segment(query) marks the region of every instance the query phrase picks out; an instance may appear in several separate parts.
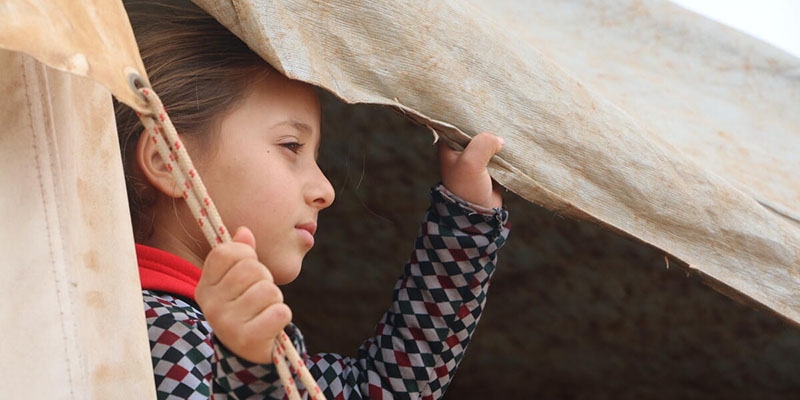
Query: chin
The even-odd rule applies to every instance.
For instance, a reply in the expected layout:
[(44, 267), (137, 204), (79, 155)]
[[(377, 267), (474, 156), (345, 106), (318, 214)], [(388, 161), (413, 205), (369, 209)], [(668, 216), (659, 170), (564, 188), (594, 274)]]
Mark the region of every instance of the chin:
[(284, 285), (292, 282), (298, 277), (301, 270), (301, 263), (298, 263), (296, 267), (283, 269), (280, 271), (273, 272), (273, 276), (274, 280), (277, 285)]
[[(305, 255), (305, 252), (297, 252), (293, 254), (285, 248), (275, 247), (268, 249), (264, 248), (260, 248), (261, 252), (258, 253), (258, 258), (268, 269), (272, 275), (274, 282), (278, 285), (284, 285), (292, 282), (299, 276)], [(278, 257), (273, 256), (278, 255)]]

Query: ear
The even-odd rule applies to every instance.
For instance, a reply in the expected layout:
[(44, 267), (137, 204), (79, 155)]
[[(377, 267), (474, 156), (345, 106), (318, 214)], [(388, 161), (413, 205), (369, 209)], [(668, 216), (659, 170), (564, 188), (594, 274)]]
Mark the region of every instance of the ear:
[(171, 173), (168, 167), (168, 163), (161, 157), (153, 140), (146, 131), (140, 135), (137, 146), (136, 153), (136, 160), (140, 170), (149, 183), (159, 191), (168, 197), (177, 198), (181, 197), (182, 193)]

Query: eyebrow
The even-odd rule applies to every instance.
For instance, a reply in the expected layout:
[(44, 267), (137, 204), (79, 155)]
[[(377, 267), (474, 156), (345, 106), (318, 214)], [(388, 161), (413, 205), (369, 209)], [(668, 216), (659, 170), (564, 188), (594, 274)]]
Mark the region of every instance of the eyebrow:
[(311, 126), (305, 123), (293, 119), (289, 119), (277, 123), (272, 126), (273, 128), (281, 126), (288, 126), (293, 128), (302, 133), (310, 136), (312, 134), (313, 130)]

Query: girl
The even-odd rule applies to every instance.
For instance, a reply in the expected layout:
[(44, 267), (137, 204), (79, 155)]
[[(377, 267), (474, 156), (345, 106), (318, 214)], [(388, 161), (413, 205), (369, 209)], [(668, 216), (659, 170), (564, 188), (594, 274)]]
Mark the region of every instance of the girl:
[(320, 105), (315, 90), (307, 84), (287, 79), (249, 50), (245, 44), (188, 0), (165, 4), (129, 2), (126, 6), (154, 89), (160, 95), (226, 225), (237, 228), (232, 242), (211, 249), (193, 219), (171, 174), (131, 110), (119, 104), (116, 110), (130, 203), (157, 391), (159, 399), (252, 398), (283, 398), (284, 392), (271, 361), (273, 339), (285, 328), (327, 398), (438, 398), (443, 395), (462, 357), (482, 311), (498, 248), (507, 238), (507, 214), (486, 170), (487, 161), (502, 147), (502, 140), (490, 134), (477, 135), (461, 154), (441, 145), (442, 184), (432, 188), (432, 203), (410, 257), (395, 288), (392, 306), (377, 324), (375, 336), (365, 341), (354, 359), (327, 353), (307, 355), (300, 331), (290, 323), (291, 313), (278, 286), (292, 281), (300, 271), (302, 260), (314, 244), (318, 213), (333, 203), (334, 190), (315, 162), (320, 142)]

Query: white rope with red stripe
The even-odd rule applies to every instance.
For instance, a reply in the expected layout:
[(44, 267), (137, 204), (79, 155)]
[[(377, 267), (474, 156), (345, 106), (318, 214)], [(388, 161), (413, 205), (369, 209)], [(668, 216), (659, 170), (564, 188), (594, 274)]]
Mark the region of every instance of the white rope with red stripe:
[[(168, 169), (182, 190), (182, 195), (210, 245), (214, 247), (219, 244), (231, 242), (232, 238), (223, 223), (219, 214), (190, 158), (157, 94), (150, 88), (139, 88), (139, 92), (148, 102), (150, 114), (138, 113), (149, 139), (154, 142), (161, 157), (166, 163)], [(272, 357), (287, 395), (292, 400), (300, 399), (292, 374), (292, 368), (296, 372), (312, 400), (323, 400), (324, 396), (286, 333), (282, 332), (275, 341)]]

